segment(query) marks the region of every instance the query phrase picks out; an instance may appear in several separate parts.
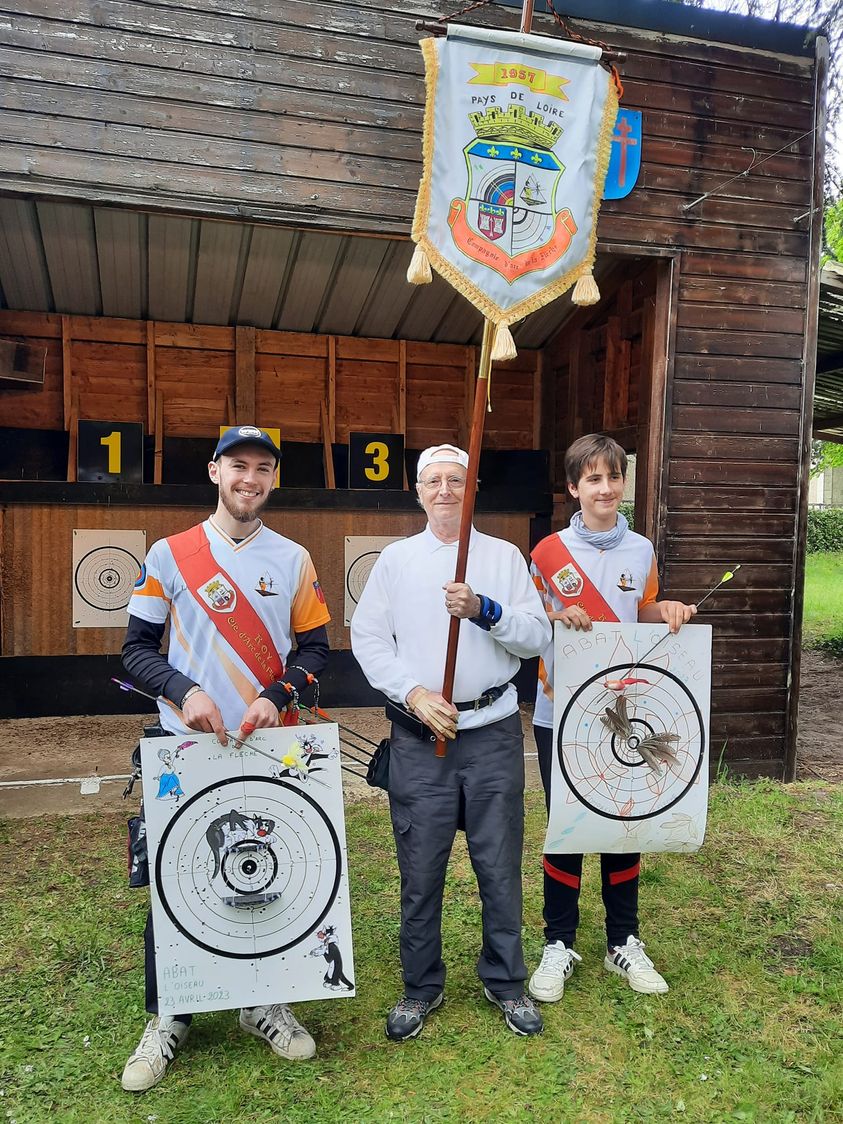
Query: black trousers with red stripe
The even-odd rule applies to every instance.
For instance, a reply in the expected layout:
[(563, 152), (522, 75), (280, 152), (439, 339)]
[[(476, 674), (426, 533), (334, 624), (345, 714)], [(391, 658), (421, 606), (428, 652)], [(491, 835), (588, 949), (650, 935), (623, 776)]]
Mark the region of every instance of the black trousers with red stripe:
[[(573, 946), (579, 921), (579, 905), (583, 860), (583, 854), (543, 855), (545, 940), (549, 942), (562, 940), (569, 947)], [(602, 895), (606, 913), (607, 947), (624, 944), (629, 935), (638, 936), (638, 899), (640, 854), (601, 854)], [(534, 726), (540, 771), (545, 793), (546, 804), (549, 811), (551, 765), (553, 749), (553, 734), (549, 728)]]

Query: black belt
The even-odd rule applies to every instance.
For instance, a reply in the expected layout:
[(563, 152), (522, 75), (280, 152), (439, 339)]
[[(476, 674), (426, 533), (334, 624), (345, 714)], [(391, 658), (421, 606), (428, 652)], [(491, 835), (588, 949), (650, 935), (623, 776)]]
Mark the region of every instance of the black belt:
[(454, 703), (457, 710), (462, 712), (467, 711), (476, 711), (484, 708), (490, 705), (502, 696), (508, 688), (509, 683), (487, 689), (480, 697), (474, 700)]

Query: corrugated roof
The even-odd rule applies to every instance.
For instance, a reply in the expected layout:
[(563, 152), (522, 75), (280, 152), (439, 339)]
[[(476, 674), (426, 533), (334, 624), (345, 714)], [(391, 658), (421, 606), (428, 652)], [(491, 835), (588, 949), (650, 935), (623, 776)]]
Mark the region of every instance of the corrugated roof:
[[(409, 241), (376, 237), (346, 236), (108, 208), (75, 203), (34, 201), (0, 197), (0, 307), (22, 310), (224, 325), (250, 325), (266, 329), (466, 344), (480, 342), (483, 318), (468, 302), (437, 276), (431, 285), (416, 287), (405, 282), (412, 246)], [(567, 296), (516, 328), (513, 334), (522, 347), (539, 347), (547, 341), (574, 310)]]
[(829, 263), (822, 269), (820, 291), (816, 386), (813, 413), (813, 427), (815, 432), (834, 434), (843, 442), (843, 264)]

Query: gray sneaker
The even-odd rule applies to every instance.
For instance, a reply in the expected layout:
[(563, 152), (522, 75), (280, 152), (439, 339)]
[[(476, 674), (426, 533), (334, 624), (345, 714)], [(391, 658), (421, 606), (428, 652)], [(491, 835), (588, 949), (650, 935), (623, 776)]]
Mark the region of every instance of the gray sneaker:
[(540, 1013), (528, 995), (524, 991), (516, 999), (501, 999), (493, 995), (488, 988), (484, 986), (484, 993), (486, 998), (502, 1010), (506, 1025), (513, 1033), (523, 1036), (531, 1036), (539, 1034), (543, 1031), (543, 1020)]
[(313, 1038), (297, 1020), (287, 1004), (274, 1004), (267, 1006), (259, 1006), (241, 1009), (239, 1024), (243, 1031), (266, 1040), (276, 1054), (289, 1060), (305, 1060), (313, 1057), (317, 1051)]
[(125, 1091), (141, 1093), (155, 1086), (164, 1076), (167, 1068), (177, 1049), (184, 1041), (189, 1031), (189, 1025), (170, 1016), (154, 1016), (147, 1024), (136, 1050), (129, 1058), (124, 1068), (121, 1080), (122, 1087)]
[(428, 1001), (406, 997), (402, 997), (389, 1013), (386, 1023), (386, 1036), (395, 1041), (403, 1041), (416, 1036), (420, 1033), (428, 1014), (442, 1004), (445, 993), (441, 993), (433, 999)]

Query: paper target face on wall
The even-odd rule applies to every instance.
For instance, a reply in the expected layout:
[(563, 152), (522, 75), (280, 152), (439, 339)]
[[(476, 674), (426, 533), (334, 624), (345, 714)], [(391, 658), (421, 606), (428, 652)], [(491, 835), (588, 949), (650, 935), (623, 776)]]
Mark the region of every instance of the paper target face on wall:
[(591, 632), (572, 632), (557, 623), (554, 634), (554, 753), (552, 761), (551, 806), (544, 853), (612, 853), (696, 850), (702, 845), (707, 815), (711, 665), (711, 626), (689, 625), (672, 637), (666, 625), (595, 623)]
[(141, 741), (160, 1008), (162, 1012), (211, 1010), (354, 995), (354, 977), (338, 733), (336, 724), (256, 731), (241, 750), (220, 747), (213, 735), (195, 734)]
[(382, 550), (391, 543), (399, 540), (402, 536), (346, 536), (344, 556), (345, 568), (345, 584), (344, 625), (348, 627), (372, 569)]
[(73, 530), (73, 569), (72, 604), (73, 624), (74, 628), (97, 627), (126, 627), (129, 620), (126, 610), (146, 552), (146, 536), (144, 531)]

